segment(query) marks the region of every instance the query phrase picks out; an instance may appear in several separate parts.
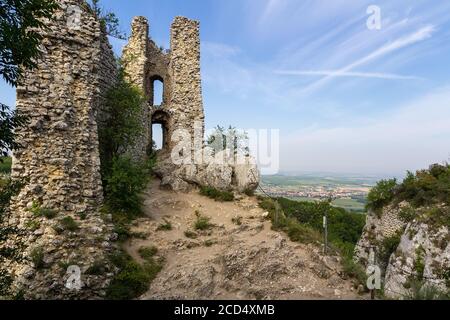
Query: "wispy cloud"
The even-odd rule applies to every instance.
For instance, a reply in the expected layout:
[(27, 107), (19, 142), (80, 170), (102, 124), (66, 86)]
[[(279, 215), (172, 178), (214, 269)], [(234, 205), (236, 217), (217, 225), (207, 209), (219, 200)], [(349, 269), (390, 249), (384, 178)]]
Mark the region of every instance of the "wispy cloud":
[(382, 57), (393, 52), (414, 44), (425, 40), (431, 37), (433, 32), (436, 30), (434, 25), (428, 25), (411, 34), (400, 38), (390, 43), (384, 45), (364, 57), (359, 59), (336, 71), (335, 74), (328, 75), (321, 79), (302, 89), (302, 94), (309, 94), (322, 87), (338, 76), (340, 74), (344, 74), (353, 70), (358, 67), (362, 66), (366, 64)]
[(346, 77), (367, 78), (371, 78), (391, 80), (423, 80), (425, 79), (420, 77), (414, 76), (407, 76), (389, 73), (382, 73), (360, 72), (343, 72), (340, 70), (297, 70), (276, 70), (274, 73), (282, 75), (303, 76), (316, 76), (339, 77)]

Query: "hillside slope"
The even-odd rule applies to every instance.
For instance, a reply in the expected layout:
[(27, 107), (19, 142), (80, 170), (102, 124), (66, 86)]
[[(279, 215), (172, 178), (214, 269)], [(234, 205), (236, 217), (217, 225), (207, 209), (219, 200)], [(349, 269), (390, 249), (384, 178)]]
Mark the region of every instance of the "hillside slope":
[[(320, 248), (291, 242), (284, 234), (271, 230), (271, 222), (264, 219), (264, 211), (258, 207), (256, 198), (246, 196), (233, 202), (220, 203), (193, 192), (186, 194), (159, 189), (159, 181), (153, 181), (145, 194), (145, 216), (136, 221), (132, 231), (145, 234), (145, 239), (131, 239), (125, 245), (126, 251), (136, 259), (142, 261), (138, 252), (139, 248), (155, 246), (158, 250), (158, 256), (164, 258), (164, 267), (152, 284), (149, 290), (141, 299), (362, 299), (353, 289), (351, 281), (343, 279), (338, 257), (323, 257), (320, 252)], [(193, 226), (198, 215), (211, 218), (212, 227), (202, 231), (194, 230)], [(171, 230), (157, 230), (168, 223), (172, 226)]]

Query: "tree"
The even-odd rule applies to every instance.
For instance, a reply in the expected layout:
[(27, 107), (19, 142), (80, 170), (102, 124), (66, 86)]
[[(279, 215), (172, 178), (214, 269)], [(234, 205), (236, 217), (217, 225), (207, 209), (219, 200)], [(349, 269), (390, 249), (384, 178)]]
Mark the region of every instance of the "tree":
[(125, 80), (125, 73), (122, 67), (119, 70), (115, 85), (109, 90), (106, 96), (105, 107), (105, 112), (108, 116), (102, 125), (99, 130), (99, 137), (102, 165), (104, 174), (109, 170), (113, 159), (123, 154), (129, 146), (133, 145), (142, 130), (141, 109), (146, 100), (144, 95), (139, 88), (134, 86)]
[[(31, 69), (36, 67), (36, 59), (40, 53), (39, 47), (42, 37), (39, 31), (46, 28), (44, 18), (51, 19), (54, 12), (58, 7), (54, 0), (0, 0), (0, 75), (9, 85), (16, 86), (25, 69)], [(15, 149), (20, 146), (15, 142), (14, 135), (14, 130), (19, 127), (25, 124), (26, 118), (10, 110), (10, 108), (0, 102), (0, 152), (2, 156), (6, 156), (9, 150)]]
[(36, 67), (36, 59), (40, 52), (39, 47), (42, 37), (39, 31), (46, 28), (44, 19), (51, 19), (53, 14), (58, 7), (57, 3), (53, 0), (0, 0), (0, 74), (5, 80), (9, 84), (16, 86), (18, 81), (24, 69), (30, 69)]
[(235, 154), (240, 153), (247, 155), (249, 154), (248, 142), (249, 138), (246, 132), (237, 130), (237, 129), (231, 126), (227, 129), (218, 125), (211, 134), (207, 137), (206, 141), (207, 145), (213, 149), (216, 153), (225, 150), (229, 150)]
[(115, 13), (108, 11), (100, 7), (100, 0), (90, 0), (90, 6), (92, 10), (100, 22), (107, 34), (113, 37), (124, 40), (126, 39), (126, 34), (120, 31), (119, 19), (117, 17)]

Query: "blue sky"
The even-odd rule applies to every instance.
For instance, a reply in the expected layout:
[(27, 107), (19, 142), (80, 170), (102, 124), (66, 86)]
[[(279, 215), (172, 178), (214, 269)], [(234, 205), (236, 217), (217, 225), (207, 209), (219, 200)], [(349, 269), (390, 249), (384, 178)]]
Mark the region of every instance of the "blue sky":
[[(230, 124), (240, 128), (281, 129), (281, 171), (322, 171), (389, 175), (426, 167), (432, 163), (450, 159), (450, 14), (450, 1), (444, 0), (427, 1), (297, 0), (103, 0), (103, 5), (119, 16), (123, 30), (129, 33), (129, 24), (133, 16), (144, 15), (149, 19), (151, 36), (159, 44), (169, 48), (169, 26), (174, 17), (180, 15), (199, 20), (201, 24), (203, 90), (207, 127)], [(380, 6), (382, 19), (381, 30), (369, 30), (365, 24), (369, 16), (366, 12), (368, 5)], [(0, 84), (2, 102), (14, 103), (13, 91)], [(118, 51), (123, 44), (114, 40), (114, 45)]]

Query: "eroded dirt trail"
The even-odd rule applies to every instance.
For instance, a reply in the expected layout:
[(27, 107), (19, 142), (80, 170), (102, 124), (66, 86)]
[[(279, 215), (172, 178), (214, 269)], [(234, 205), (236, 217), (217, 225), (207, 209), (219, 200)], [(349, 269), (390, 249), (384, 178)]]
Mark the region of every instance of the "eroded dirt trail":
[[(271, 222), (264, 219), (264, 211), (258, 207), (256, 198), (246, 196), (233, 202), (221, 203), (202, 196), (195, 192), (187, 194), (171, 192), (159, 189), (159, 181), (155, 180), (149, 186), (146, 192), (145, 211), (146, 216), (136, 221), (133, 231), (148, 234), (147, 240), (134, 239), (125, 244), (125, 248), (136, 260), (141, 260), (138, 253), (139, 248), (145, 246), (157, 246), (159, 255), (165, 258), (164, 268), (153, 282), (149, 291), (140, 299), (362, 299), (353, 289), (350, 280), (342, 280), (340, 263), (336, 257), (321, 257), (320, 248), (291, 242), (284, 234), (271, 230)], [(211, 218), (212, 228), (205, 231), (195, 231), (193, 225), (196, 219), (196, 212)], [(157, 230), (166, 220), (172, 224), (172, 231)], [(197, 237), (193, 239), (186, 237), (185, 231), (195, 232)], [(240, 217), (241, 225), (231, 220)]]

